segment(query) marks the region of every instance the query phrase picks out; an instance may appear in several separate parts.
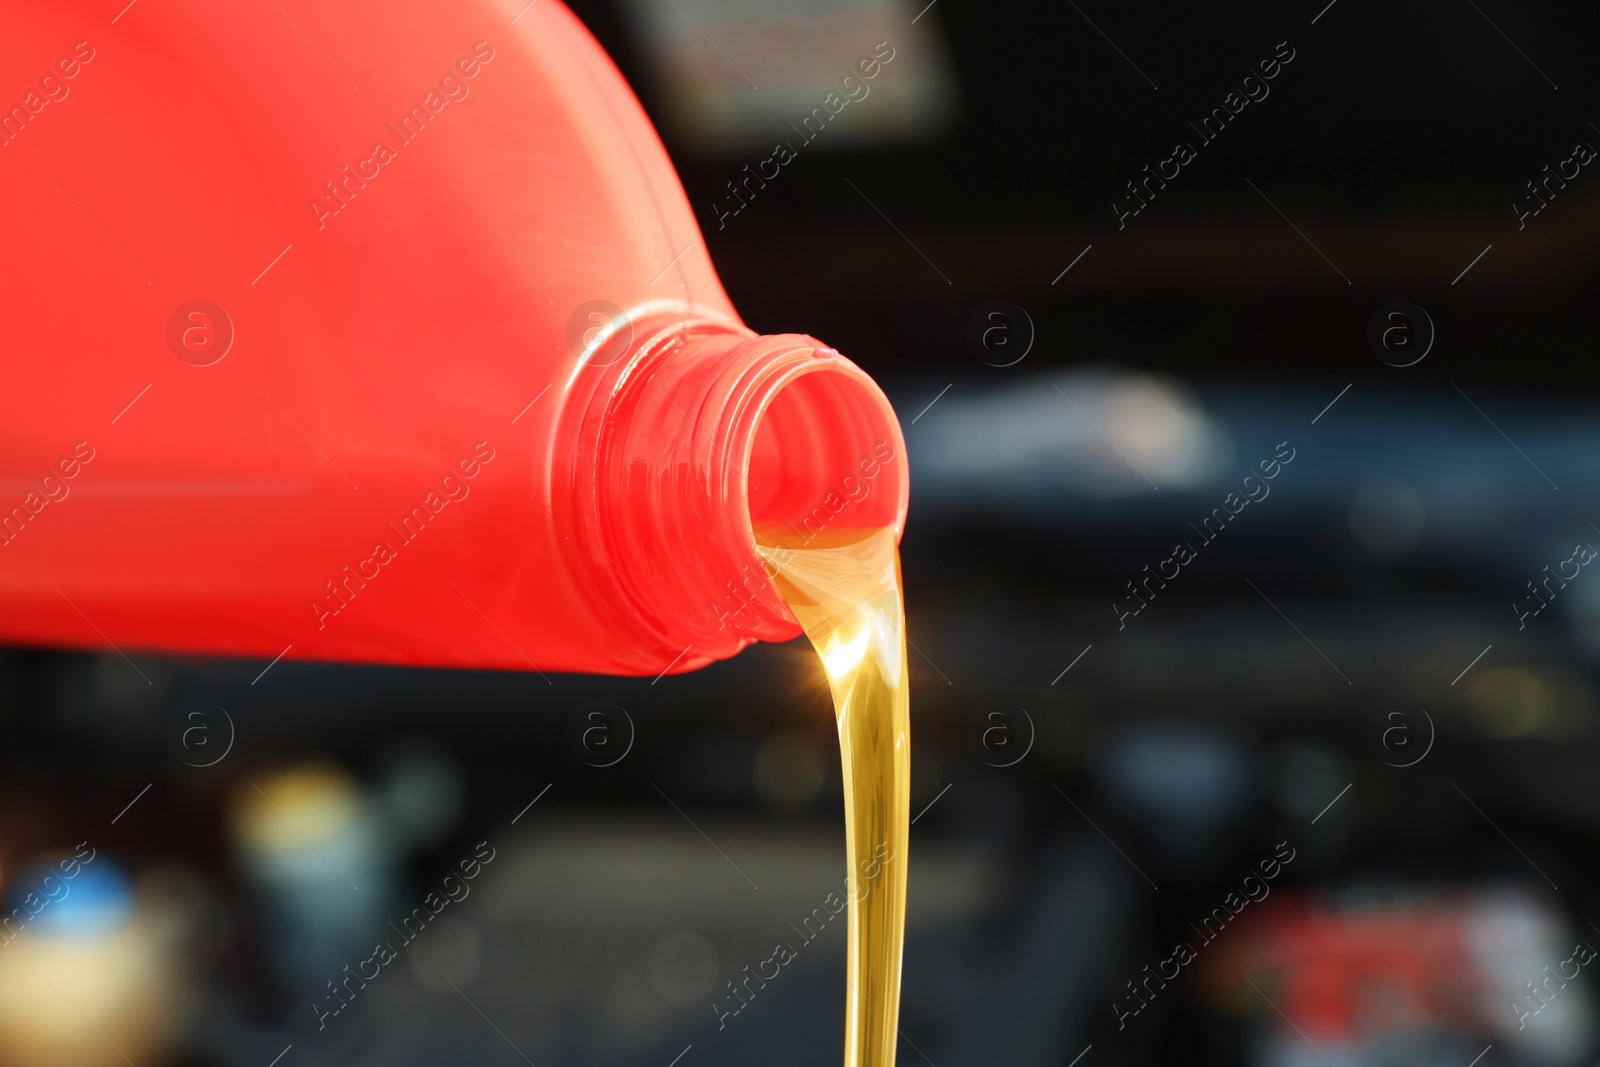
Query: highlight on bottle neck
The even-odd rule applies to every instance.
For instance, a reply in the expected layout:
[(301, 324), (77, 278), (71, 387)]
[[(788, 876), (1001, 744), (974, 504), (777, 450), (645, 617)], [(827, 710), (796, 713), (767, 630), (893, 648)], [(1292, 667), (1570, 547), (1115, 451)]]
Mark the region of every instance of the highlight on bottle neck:
[(757, 553), (756, 528), (769, 546), (801, 548), (819, 536), (853, 529), (904, 528), (909, 486), (903, 438), (894, 411), (877, 385), (850, 360), (810, 337), (794, 334), (761, 336), (723, 322), (671, 316), (634, 323), (632, 351), (607, 366), (579, 365), (569, 386), (552, 456), (570, 457), (571, 467), (552, 473), (550, 507), (580, 583), (616, 626), (619, 640), (638, 642), (684, 669), (729, 656), (754, 640), (786, 640), (801, 634), (799, 625), (771, 582), (772, 566)]

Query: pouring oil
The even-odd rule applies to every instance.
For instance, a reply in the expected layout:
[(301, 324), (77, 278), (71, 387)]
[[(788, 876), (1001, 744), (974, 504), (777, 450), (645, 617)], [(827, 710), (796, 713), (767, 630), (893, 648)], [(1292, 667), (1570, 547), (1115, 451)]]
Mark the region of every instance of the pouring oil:
[(758, 549), (773, 569), (773, 581), (818, 652), (829, 681), (837, 717), (843, 771), (847, 855), (850, 869), (844, 1067), (891, 1067), (895, 1064), (905, 915), (909, 821), (909, 690), (898, 550), (893, 528), (825, 533), (798, 550), (784, 546), (774, 532), (757, 530)]

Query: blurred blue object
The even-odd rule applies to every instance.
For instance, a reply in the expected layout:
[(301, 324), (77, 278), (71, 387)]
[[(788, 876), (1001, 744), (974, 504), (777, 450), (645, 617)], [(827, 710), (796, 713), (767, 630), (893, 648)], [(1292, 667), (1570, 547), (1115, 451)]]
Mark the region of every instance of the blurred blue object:
[(133, 885), (127, 874), (112, 860), (100, 854), (92, 863), (80, 865), (75, 877), (67, 878), (58, 867), (43, 864), (28, 868), (16, 884), (8, 904), (8, 914), (27, 913), (31, 910), (24, 903), (30, 895), (45, 902), (32, 916), (25, 929), (36, 936), (67, 939), (91, 940), (105, 936), (125, 926), (132, 917), (135, 902)]

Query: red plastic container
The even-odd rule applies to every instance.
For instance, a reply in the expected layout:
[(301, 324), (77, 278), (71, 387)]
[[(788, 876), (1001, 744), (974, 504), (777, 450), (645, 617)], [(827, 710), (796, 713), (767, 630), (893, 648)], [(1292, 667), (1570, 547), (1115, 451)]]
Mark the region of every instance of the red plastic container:
[(297, 658), (639, 674), (685, 670), (800, 631), (760, 569), (751, 523), (793, 524), (796, 543), (824, 528), (902, 525), (908, 484), (900, 427), (882, 393), (854, 364), (805, 335), (757, 336), (743, 325), (722, 291), (675, 173), (645, 114), (601, 48), (558, 0), (381, 2), (234, 4), (181, 0), (131, 4), (2, 0), (0, 198), (7, 205), (0, 319), (0, 640), (16, 643)]

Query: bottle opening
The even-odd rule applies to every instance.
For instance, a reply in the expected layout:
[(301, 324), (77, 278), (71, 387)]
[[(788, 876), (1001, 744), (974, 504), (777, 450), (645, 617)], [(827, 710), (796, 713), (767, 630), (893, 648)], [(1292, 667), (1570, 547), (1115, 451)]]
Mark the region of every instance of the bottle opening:
[(907, 476), (899, 429), (883, 395), (852, 364), (847, 372), (824, 365), (821, 369), (803, 370), (778, 389), (758, 423), (749, 461), (747, 485), (749, 518), (752, 529), (797, 548), (830, 530), (896, 528), (897, 535), (904, 516)]

